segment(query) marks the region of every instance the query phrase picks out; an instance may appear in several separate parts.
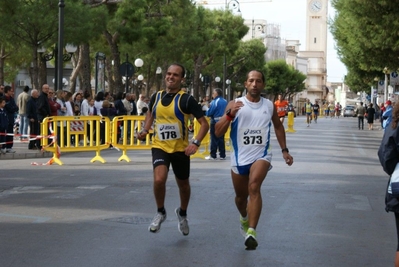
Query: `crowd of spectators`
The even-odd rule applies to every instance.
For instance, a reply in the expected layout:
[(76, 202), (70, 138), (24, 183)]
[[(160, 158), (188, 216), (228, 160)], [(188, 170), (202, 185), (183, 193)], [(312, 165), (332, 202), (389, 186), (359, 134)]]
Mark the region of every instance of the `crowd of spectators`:
[[(42, 148), (40, 144), (40, 139), (36, 139), (36, 136), (41, 136), (40, 125), (45, 118), (52, 116), (105, 116), (112, 120), (115, 116), (132, 115), (142, 115), (148, 108), (149, 98), (142, 94), (139, 95), (139, 99), (136, 104), (136, 99), (135, 94), (119, 92), (112, 96), (109, 92), (100, 91), (94, 96), (90, 92), (81, 90), (74, 93), (64, 90), (58, 90), (56, 93), (48, 84), (44, 84), (40, 91), (35, 89), (31, 90), (26, 86), (21, 94), (14, 100), (14, 89), (9, 86), (0, 86), (0, 98), (6, 103), (2, 111), (7, 117), (7, 125), (6, 129), (0, 129), (5, 132), (2, 136), (6, 137), (4, 149), (4, 153), (11, 153), (16, 152), (12, 149), (14, 137), (9, 133), (16, 134), (15, 138), (28, 142), (28, 148), (33, 150)], [(49, 124), (49, 128), (57, 128), (57, 133), (64, 138), (57, 138), (58, 145), (60, 145), (60, 139), (64, 140), (64, 146), (67, 145), (67, 136), (66, 121), (53, 125)], [(88, 140), (83, 140), (83, 134), (78, 140), (70, 139), (71, 144), (89, 142), (91, 138), (89, 135), (90, 127), (86, 127), (87, 131)], [(100, 143), (104, 145), (105, 134), (104, 123), (100, 127)], [(15, 131), (15, 118), (18, 122), (17, 132)], [(118, 141), (121, 136), (121, 131), (118, 132)], [(96, 141), (94, 135), (92, 140)], [(95, 124), (92, 129), (96, 129)]]

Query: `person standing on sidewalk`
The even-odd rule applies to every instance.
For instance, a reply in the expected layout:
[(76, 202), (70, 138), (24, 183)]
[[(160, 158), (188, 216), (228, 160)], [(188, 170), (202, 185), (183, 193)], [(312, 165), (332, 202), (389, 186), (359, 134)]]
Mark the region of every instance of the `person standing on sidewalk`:
[(14, 99), (14, 89), (11, 87), (7, 85), (4, 90), (6, 103), (5, 108), (8, 117), (8, 121), (7, 134), (11, 134), (6, 136), (6, 152), (9, 153), (15, 153), (15, 150), (13, 150), (14, 131), (15, 115), (17, 111), (18, 113), (18, 107)]
[[(386, 173), (392, 178), (394, 171), (396, 174), (396, 167), (399, 162), (399, 102), (396, 103), (392, 113), (391, 112), (392, 120), (390, 126), (385, 128), (384, 134), (378, 151), (378, 155), (380, 163)], [(397, 242), (394, 266), (399, 267), (399, 196), (393, 192), (392, 193), (394, 187), (390, 186), (391, 182), (390, 181), (385, 194), (385, 208), (386, 212), (393, 212), (395, 217), (397, 238)]]
[[(149, 112), (147, 112), (144, 127), (137, 135), (138, 139), (143, 140), (145, 139), (155, 119), (154, 134), (152, 148), (152, 158), (154, 173), (154, 182), (153, 187), (157, 208), (157, 212), (152, 221), (148, 229), (151, 233), (156, 233), (160, 230), (161, 224), (167, 219), (166, 210), (164, 206), (166, 190), (166, 183), (170, 164), (171, 165), (179, 188), (180, 200), (180, 207), (175, 209), (178, 220), (178, 229), (184, 235), (189, 235), (189, 228), (187, 218), (187, 212), (191, 191), (189, 180), (190, 172), (190, 156), (194, 154), (198, 149), (202, 140), (209, 130), (209, 125), (197, 101), (190, 95), (181, 90), (181, 85), (185, 75), (185, 68), (181, 65), (176, 63), (169, 66), (167, 70), (165, 78), (166, 90), (159, 91), (152, 95), (149, 106)], [(188, 137), (188, 127), (187, 123), (188, 119), (191, 114), (196, 118), (200, 125), (200, 129), (195, 139), (189, 142)]]
[(285, 100), (283, 98), (281, 94), (278, 95), (278, 100), (275, 101), (274, 104), (277, 110), (278, 115), (281, 122), (284, 123), (284, 119), (286, 115), (286, 111), (289, 103)]
[(226, 113), (215, 126), (217, 136), (223, 135), (231, 125), (230, 137), (233, 150), (231, 154), (231, 170), (232, 180), (235, 192), (235, 202), (240, 215), (241, 231), (245, 238), (244, 244), (249, 251), (257, 248), (258, 244), (256, 237), (256, 228), (260, 217), (262, 206), (261, 186), (268, 173), (271, 168), (272, 152), (271, 154), (270, 143), (271, 123), (273, 123), (276, 136), (279, 144), (282, 149), (282, 155), (286, 163), (290, 166), (293, 164), (293, 158), (289, 153), (286, 143), (286, 137), (284, 127), (278, 116), (277, 111), (272, 102), (260, 96), (265, 86), (265, 77), (263, 73), (257, 70), (253, 70), (248, 73), (244, 85), (248, 91), (246, 95), (229, 102)]
[(224, 114), (227, 105), (227, 101), (223, 97), (223, 92), (219, 87), (213, 90), (212, 95), (213, 99), (208, 110), (206, 112), (206, 116), (210, 118), (210, 138), (211, 142), (210, 149), (210, 156), (204, 158), (210, 160), (215, 160), (217, 156), (217, 149), (219, 152), (220, 160), (225, 160), (226, 156), (225, 146), (224, 135), (217, 137), (215, 134), (215, 125)]
[(360, 104), (358, 108), (356, 110), (356, 114), (358, 118), (358, 127), (359, 131), (361, 128), (363, 131), (364, 127), (364, 118), (366, 111), (366, 110), (363, 105), (363, 102), (360, 102)]
[(373, 126), (375, 114), (376, 112), (374, 108), (373, 109), (373, 105), (374, 104), (370, 103), (368, 108), (367, 109), (367, 116), (368, 128), (369, 130), (373, 130)]
[(17, 98), (17, 105), (19, 109), (20, 124), (19, 131), (20, 135), (21, 133), (20, 140), (28, 139), (28, 135), (27, 137), (28, 131), (29, 121), (26, 114), (26, 106), (29, 99), (29, 93), (28, 95), (29, 90), (29, 86), (25, 86), (22, 93), (19, 94)]
[(0, 150), (1, 154), (5, 154), (6, 152), (6, 138), (8, 123), (8, 118), (7, 114), (4, 109), (6, 102), (4, 98), (4, 96), (0, 96)]
[(40, 123), (38, 119), (38, 102), (39, 94), (38, 90), (34, 89), (31, 92), (31, 96), (27, 104), (27, 110), (26, 110), (29, 121), (30, 134), (29, 134), (31, 139), (28, 145), (28, 149), (32, 150), (41, 149), (41, 147), (40, 143), (41, 143), (40, 139), (33, 139), (37, 136), (40, 135)]

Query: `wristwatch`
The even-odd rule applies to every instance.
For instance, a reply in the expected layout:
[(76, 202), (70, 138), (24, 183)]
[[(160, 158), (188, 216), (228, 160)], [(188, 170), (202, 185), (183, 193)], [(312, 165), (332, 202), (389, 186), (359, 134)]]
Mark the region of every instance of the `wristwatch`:
[(226, 114), (227, 117), (231, 120), (233, 120), (235, 117), (236, 116), (232, 116), (231, 113), (231, 109), (228, 109), (225, 114)]
[(288, 148), (283, 148), (282, 150), (282, 154), (284, 152), (290, 153), (289, 152)]
[(198, 147), (202, 144), (201, 143), (199, 140), (194, 139), (193, 138), (192, 143)]

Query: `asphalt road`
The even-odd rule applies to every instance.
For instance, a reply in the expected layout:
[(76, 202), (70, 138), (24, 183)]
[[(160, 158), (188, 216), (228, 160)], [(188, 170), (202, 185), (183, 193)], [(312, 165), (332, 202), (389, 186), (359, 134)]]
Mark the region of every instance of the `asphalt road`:
[(31, 166), (31, 159), (1, 161), (0, 184), (0, 267), (109, 266), (243, 266), (297, 267), (322, 266), (340, 267), (365, 266), (380, 267), (392, 266), (397, 241), (393, 215), (384, 211), (384, 198), (387, 179), (377, 159), (377, 151), (383, 131), (358, 131), (356, 118), (325, 119), (320, 117), (318, 124), (313, 123), (307, 128), (303, 116), (295, 118), (296, 133), (287, 133), (287, 143), (294, 160), (293, 166), (289, 167), (283, 162), (280, 148), (272, 134), (273, 168), (262, 186), (263, 210), (257, 230), (259, 246), (256, 251), (245, 251), (244, 240), (239, 231), (239, 216), (234, 204), (234, 195), (229, 173), (229, 161), (209, 161), (193, 158), (191, 176), (192, 196), (188, 212), (190, 235), (184, 236), (177, 231), (177, 220), (173, 210), (179, 205), (178, 190), (171, 171), (167, 184), (166, 209), (169, 215), (158, 234), (149, 233), (147, 229), (156, 209), (152, 191), (152, 170), (149, 151), (129, 151), (130, 163), (117, 161), (122, 152), (108, 150), (101, 153), (108, 163), (90, 163), (93, 153), (62, 154), (63, 166)]

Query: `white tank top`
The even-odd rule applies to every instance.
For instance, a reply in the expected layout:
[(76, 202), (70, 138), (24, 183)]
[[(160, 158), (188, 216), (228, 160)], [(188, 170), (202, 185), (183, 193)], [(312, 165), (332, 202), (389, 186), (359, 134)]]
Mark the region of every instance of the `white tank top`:
[(236, 116), (231, 125), (230, 139), (232, 151), (231, 156), (231, 166), (242, 166), (250, 164), (261, 158), (267, 158), (271, 160), (270, 137), (270, 129), (272, 122), (272, 117), (274, 110), (273, 103), (269, 100), (261, 97), (260, 101), (255, 103), (247, 100), (246, 96), (235, 99), (235, 101), (242, 101), (244, 105), (236, 114)]

